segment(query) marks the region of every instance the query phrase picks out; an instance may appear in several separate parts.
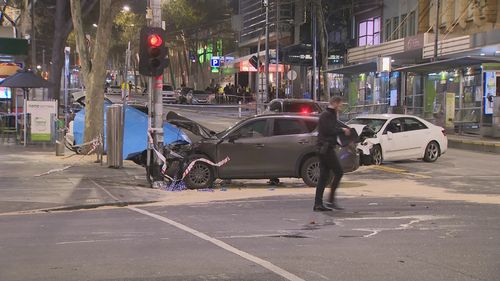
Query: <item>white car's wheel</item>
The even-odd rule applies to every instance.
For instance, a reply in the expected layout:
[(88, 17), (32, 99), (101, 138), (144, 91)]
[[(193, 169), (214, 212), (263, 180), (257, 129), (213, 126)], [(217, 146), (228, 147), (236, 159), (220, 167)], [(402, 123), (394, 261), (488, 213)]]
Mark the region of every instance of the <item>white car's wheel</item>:
[(438, 159), (440, 155), (440, 151), (439, 144), (435, 141), (431, 141), (427, 146), (425, 150), (425, 152), (423, 160), (426, 162), (434, 162)]
[(372, 164), (375, 165), (381, 165), (383, 160), (382, 151), (380, 145), (376, 145), (372, 148), (371, 152), (372, 158)]

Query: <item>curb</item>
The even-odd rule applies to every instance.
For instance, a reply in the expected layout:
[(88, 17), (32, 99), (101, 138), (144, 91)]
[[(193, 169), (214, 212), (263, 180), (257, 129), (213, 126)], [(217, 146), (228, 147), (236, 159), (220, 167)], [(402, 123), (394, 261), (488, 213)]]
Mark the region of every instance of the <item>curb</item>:
[(486, 152), (498, 154), (500, 154), (500, 142), (488, 142), (477, 140), (468, 140), (452, 139), (448, 139), (448, 148), (452, 148), (475, 151)]
[(155, 203), (160, 202), (158, 201), (132, 201), (128, 202), (119, 202), (107, 203), (89, 204), (85, 204), (69, 206), (65, 206), (45, 209), (38, 210), (38, 211), (43, 212), (67, 211), (80, 210), (90, 209), (94, 209), (102, 207), (125, 207), (131, 205), (141, 205)]

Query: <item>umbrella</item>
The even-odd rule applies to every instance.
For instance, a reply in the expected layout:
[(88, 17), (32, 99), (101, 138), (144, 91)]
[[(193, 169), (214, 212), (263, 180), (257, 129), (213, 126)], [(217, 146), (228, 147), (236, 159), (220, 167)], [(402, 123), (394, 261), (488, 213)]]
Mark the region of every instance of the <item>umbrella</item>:
[[(36, 75), (31, 71), (22, 70), (18, 70), (17, 73), (4, 79), (0, 84), (0, 86), (4, 87), (17, 88), (22, 88), (24, 93), (23, 109), (24, 129), (24, 145), (25, 147), (27, 142), (26, 139), (26, 110), (27, 88), (49, 88), (52, 84), (41, 77)], [(16, 116), (16, 128), (17, 130), (17, 113)], [(17, 97), (16, 100), (17, 103)]]
[(31, 88), (48, 88), (53, 84), (39, 76), (34, 74), (32, 71), (18, 70), (16, 74), (13, 75), (6, 78), (1, 83), (0, 81), (0, 86), (4, 87), (17, 88), (24, 88), (22, 89)]

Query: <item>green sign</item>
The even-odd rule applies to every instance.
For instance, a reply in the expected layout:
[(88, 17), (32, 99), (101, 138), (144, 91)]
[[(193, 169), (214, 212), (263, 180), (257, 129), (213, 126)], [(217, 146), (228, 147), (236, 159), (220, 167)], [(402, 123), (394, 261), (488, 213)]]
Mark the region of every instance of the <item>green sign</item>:
[(217, 67), (211, 67), (211, 73), (219, 73), (219, 68)]
[(500, 63), (484, 63), (486, 64), (482, 64), (483, 71), (496, 71), (500, 70)]
[(28, 53), (28, 41), (24, 39), (10, 38), (0, 38), (0, 54), (13, 55), (27, 55)]

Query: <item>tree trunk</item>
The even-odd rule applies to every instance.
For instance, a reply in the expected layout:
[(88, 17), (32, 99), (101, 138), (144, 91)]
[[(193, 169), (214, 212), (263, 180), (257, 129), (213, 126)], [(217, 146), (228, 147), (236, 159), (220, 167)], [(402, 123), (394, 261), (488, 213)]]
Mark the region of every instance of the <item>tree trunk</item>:
[(104, 79), (106, 72), (106, 66), (110, 47), (112, 27), (114, 17), (121, 7), (118, 3), (113, 9), (112, 6), (112, 1), (100, 1), (100, 12), (96, 39), (92, 57), (92, 69), (89, 73), (89, 79), (90, 85), (87, 97), (88, 102), (86, 108), (87, 112), (85, 120), (85, 141), (89, 141), (100, 135), (103, 135), (104, 115), (104, 90), (103, 92)]
[[(50, 72), (49, 81), (54, 85), (49, 88), (49, 97), (58, 101), (58, 109), (60, 106), (60, 98), (61, 76), (62, 69), (64, 65), (64, 52), (63, 52), (67, 38), (73, 28), (73, 24), (71, 18), (66, 18), (66, 12), (69, 7), (66, 0), (57, 0), (56, 5), (56, 11), (54, 19), (54, 39), (52, 49)], [(87, 15), (93, 8), (97, 2), (97, 0), (85, 0), (83, 4), (83, 15)]]
[(70, 0), (71, 11), (76, 40), (76, 44), (77, 48), (80, 58), (80, 63), (82, 67), (83, 84), (89, 87), (88, 80), (88, 76), (91, 69), (91, 64), (89, 60), (88, 48), (87, 50), (85, 35), (83, 30), (83, 26), (80, 0)]

